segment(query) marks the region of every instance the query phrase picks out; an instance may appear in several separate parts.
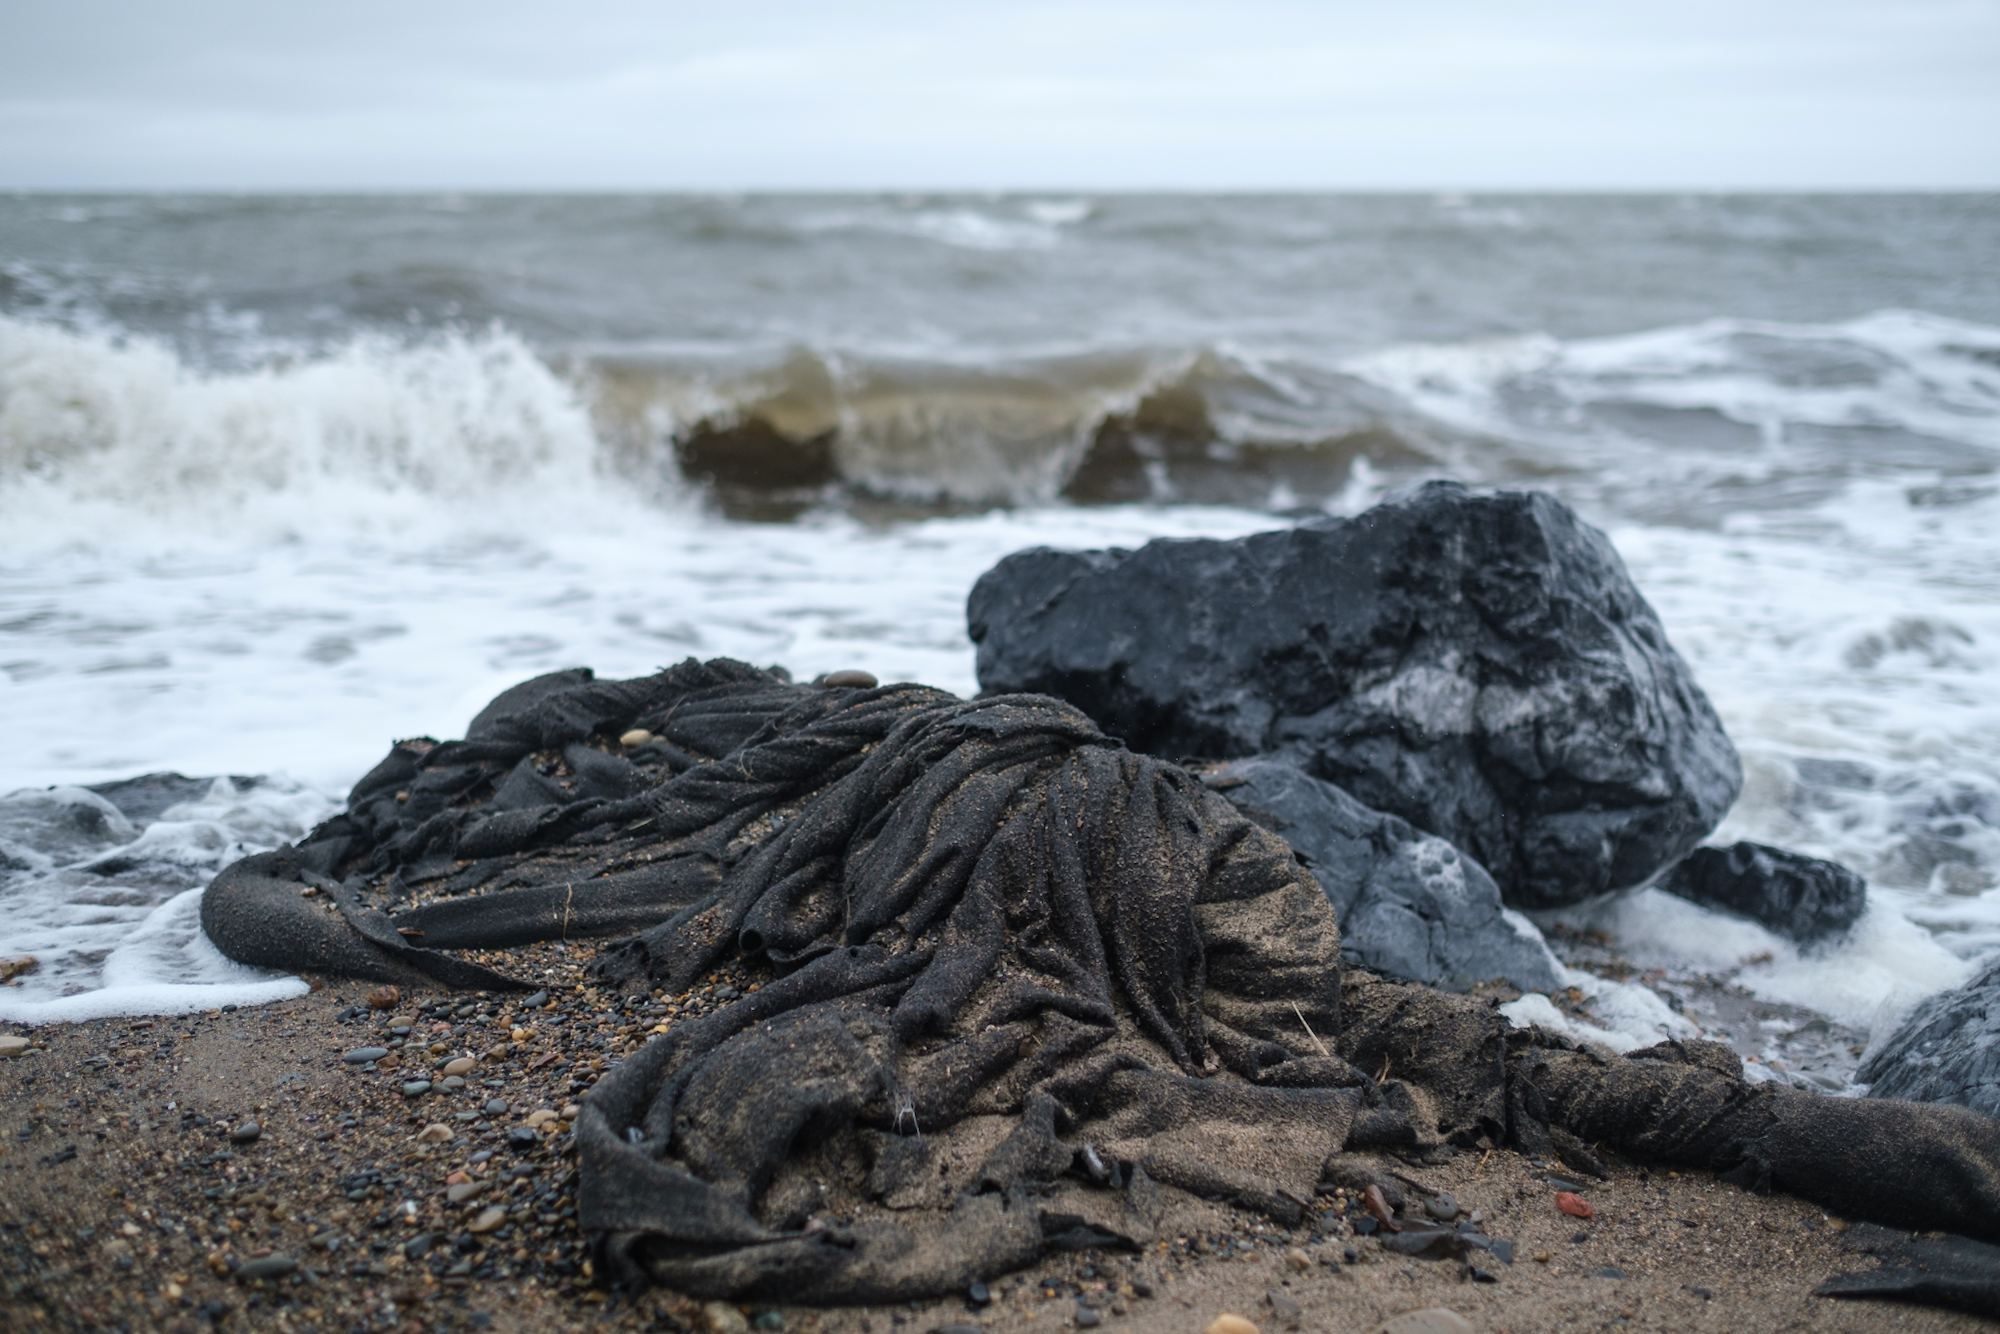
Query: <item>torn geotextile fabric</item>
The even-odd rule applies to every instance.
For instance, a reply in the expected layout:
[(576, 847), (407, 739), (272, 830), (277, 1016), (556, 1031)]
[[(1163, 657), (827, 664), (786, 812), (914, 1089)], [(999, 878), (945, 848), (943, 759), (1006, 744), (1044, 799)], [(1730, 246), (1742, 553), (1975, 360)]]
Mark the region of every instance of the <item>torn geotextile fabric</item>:
[[(1993, 1236), (2000, 1135), (1974, 1114), (1883, 1102), (1860, 1127), (1851, 1103), (1755, 1088), (1698, 1044), (1610, 1061), (1508, 1025), (1491, 1004), (1341, 971), (1333, 909), (1289, 847), (1176, 766), (1123, 750), (1068, 704), (1030, 695), (967, 702), (920, 686), (817, 690), (733, 663), (692, 663), (631, 683), (561, 673), (508, 691), (456, 743), (404, 742), (355, 790), (348, 812), (294, 847), (231, 867), (204, 899), (204, 920), (232, 956), (288, 967), (452, 980), (450, 949), (636, 931), (600, 950), (603, 979), (624, 991), (681, 990), (724, 960), (744, 956), (772, 967), (774, 981), (653, 1041), (597, 1084), (578, 1122), (581, 1224), (596, 1236), (601, 1274), (652, 1278), (701, 1296), (867, 1303), (932, 1295), (1018, 1266), (1053, 1245), (1146, 1245), (1176, 1190), (1298, 1221), (1344, 1150), (1421, 1153), (1486, 1140), (1588, 1160), (1592, 1141), (1749, 1176), (1854, 1214)], [(1909, 1173), (1849, 1174), (1853, 1131), (1867, 1153), (1896, 1137)], [(659, 739), (628, 749), (615, 738), (636, 726)]]

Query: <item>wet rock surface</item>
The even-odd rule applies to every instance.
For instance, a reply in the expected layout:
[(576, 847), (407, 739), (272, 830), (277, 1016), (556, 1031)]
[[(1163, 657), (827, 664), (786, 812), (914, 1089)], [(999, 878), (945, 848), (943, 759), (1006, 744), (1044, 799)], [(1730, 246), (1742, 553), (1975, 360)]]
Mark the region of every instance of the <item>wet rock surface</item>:
[(1420, 832), (1400, 818), (1367, 808), (1343, 791), (1282, 760), (1250, 759), (1207, 770), (1203, 779), (1250, 817), (1284, 837), (1311, 870), (1343, 923), (1342, 950), (1346, 960), (1380, 973), (1428, 984), (1454, 984), (1461, 990), (1473, 983), (1503, 979), (1521, 990), (1546, 990), (1562, 985), (1559, 965), (1530, 921), (1503, 908), (1499, 890), (1485, 870), (1442, 838)]
[(1606, 539), (1553, 497), (1525, 492), (1478, 496), (1453, 483), (1429, 483), (1351, 519), (1322, 519), (1233, 541), (1157, 540), (1136, 551), (1027, 551), (1008, 556), (977, 582), (967, 607), (982, 688), (992, 692), (1041, 691), (1069, 700), (1134, 747), (1164, 755), (1232, 758), (1279, 751), (1368, 804), (1448, 839), (1483, 865), (1515, 906), (1552, 907), (1641, 883), (1694, 848), (1727, 810), (1741, 788), (1741, 765), (1714, 712)]
[(1867, 884), (1859, 874), (1840, 864), (1761, 844), (1742, 841), (1727, 847), (1699, 847), (1666, 872), (1657, 887), (1703, 906), (1749, 918), (1800, 944), (1816, 943), (1848, 930), (1866, 909)]
[(1856, 1074), (1857, 1081), (1871, 1085), (1870, 1096), (1955, 1103), (2000, 1118), (2000, 961), (1995, 961), (1965, 985), (1933, 995), (1919, 1003), (1888, 1040), (1870, 1052)]

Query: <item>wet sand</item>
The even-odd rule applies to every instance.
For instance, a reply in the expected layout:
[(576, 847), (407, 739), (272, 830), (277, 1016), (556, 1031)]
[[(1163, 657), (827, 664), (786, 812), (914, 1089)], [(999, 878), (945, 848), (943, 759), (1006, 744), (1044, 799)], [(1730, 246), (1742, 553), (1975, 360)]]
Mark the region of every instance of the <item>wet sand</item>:
[[(547, 983), (550, 1005), (529, 1011), (518, 996), (404, 995), (388, 1010), (366, 1006), (367, 985), (334, 980), (297, 1000), (254, 1010), (19, 1029), (36, 1044), (0, 1069), (0, 1326), (23, 1330), (632, 1330), (739, 1327), (729, 1315), (664, 1290), (620, 1295), (596, 1287), (574, 1219), (575, 1162), (563, 1116), (607, 1065), (661, 1028), (724, 1003), (758, 977), (725, 969), (688, 993), (634, 1005), (590, 991), (582, 972), (588, 949), (541, 946), (483, 956), (502, 970)], [(1042, 1334), (1078, 1328), (1194, 1334), (1228, 1311), (1271, 1330), (1368, 1330), (1407, 1310), (1446, 1306), (1486, 1333), (1572, 1330), (1819, 1331), (1996, 1330), (2000, 1322), (1898, 1303), (1830, 1301), (1810, 1294), (1829, 1275), (1875, 1265), (1841, 1249), (1847, 1223), (1793, 1197), (1750, 1195), (1702, 1173), (1665, 1173), (1613, 1162), (1610, 1181), (1576, 1178), (1595, 1213), (1587, 1222), (1558, 1211), (1551, 1174), (1505, 1150), (1395, 1171), (1482, 1214), (1485, 1233), (1514, 1243), (1514, 1264), (1480, 1261), (1497, 1281), (1482, 1282), (1459, 1263), (1388, 1254), (1330, 1199), (1316, 1221), (1288, 1231), (1256, 1215), (1174, 1194), (1157, 1244), (1146, 1252), (1056, 1255), (1023, 1272), (990, 1276), (986, 1304), (964, 1298), (866, 1309), (740, 1308), (749, 1327), (862, 1334), (924, 1334), (951, 1324)], [(347, 1053), (391, 1043), (394, 1027), (409, 1028), (391, 1061), (347, 1062)], [(470, 1056), (463, 1087), (444, 1088), (443, 1061)], [(252, 1141), (231, 1137), (252, 1119), (261, 1129)]]

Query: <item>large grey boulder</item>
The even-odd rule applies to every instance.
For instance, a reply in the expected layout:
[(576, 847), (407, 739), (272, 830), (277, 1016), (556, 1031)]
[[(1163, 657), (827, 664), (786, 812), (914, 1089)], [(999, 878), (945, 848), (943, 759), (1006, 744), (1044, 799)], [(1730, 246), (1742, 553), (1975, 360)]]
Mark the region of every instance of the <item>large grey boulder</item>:
[(1871, 1085), (1870, 1097), (1954, 1103), (2000, 1118), (2000, 959), (1996, 959), (1964, 986), (1934, 995), (1919, 1004), (1889, 1039), (1869, 1052), (1855, 1075), (1856, 1081)]
[(1478, 495), (1454, 483), (1428, 483), (1350, 519), (1325, 518), (1236, 540), (1157, 540), (1136, 551), (1029, 550), (1009, 556), (977, 581), (967, 609), (983, 689), (1051, 693), (1071, 701), (1133, 747), (1168, 756), (1238, 757), (1282, 751), (1367, 804), (1448, 839), (1488, 869), (1511, 905), (1548, 908), (1639, 885), (1696, 847), (1736, 799), (1741, 765), (1716, 715), (1606, 538), (1550, 495), (1518, 492)]
[(1256, 759), (1236, 762), (1206, 778), (1248, 816), (1285, 838), (1318, 880), (1335, 908), (1345, 960), (1379, 973), (1428, 984), (1455, 986), (1504, 978), (1522, 990), (1549, 990), (1562, 985), (1562, 970), (1532, 922), (1503, 906), (1498, 889), (1486, 871), (1443, 839), (1417, 831), (1401, 818), (1365, 807), (1348, 794), (1284, 761)]

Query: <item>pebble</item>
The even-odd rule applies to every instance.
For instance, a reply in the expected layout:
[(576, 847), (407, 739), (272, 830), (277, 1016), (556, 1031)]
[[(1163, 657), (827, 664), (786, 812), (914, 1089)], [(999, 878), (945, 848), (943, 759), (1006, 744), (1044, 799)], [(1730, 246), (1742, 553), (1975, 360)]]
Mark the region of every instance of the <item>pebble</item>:
[(529, 995), (522, 1003), (523, 1009), (536, 1009), (547, 1005), (549, 1001), (549, 994), (545, 989)]
[(262, 1136), (262, 1126), (254, 1120), (244, 1121), (230, 1132), (229, 1138), (232, 1143), (239, 1144), (247, 1144), (255, 1142)]
[(861, 670), (847, 669), (829, 673), (821, 679), (821, 685), (825, 688), (849, 688), (872, 689), (879, 683), (873, 674)]
[(1556, 1195), (1556, 1205), (1562, 1213), (1584, 1219), (1591, 1219), (1595, 1213), (1589, 1202), (1573, 1192), (1563, 1191)]
[(1312, 1265), (1312, 1261), (1305, 1251), (1299, 1248), (1291, 1248), (1285, 1252), (1284, 1258), (1286, 1265), (1294, 1271), (1302, 1273), (1310, 1271)]
[(456, 1092), (461, 1090), (466, 1086), (466, 1082), (462, 1077), (454, 1075), (444, 1078), (439, 1084), (440, 1089), (450, 1092)]
[(774, 1309), (761, 1312), (751, 1323), (754, 1329), (766, 1331), (781, 1331), (786, 1327), (782, 1313)]
[(1376, 1334), (1475, 1334), (1474, 1326), (1463, 1316), (1447, 1308), (1427, 1308), (1404, 1313), (1378, 1327)]
[(0, 1058), (13, 1058), (18, 1057), (28, 1050), (31, 1042), (28, 1038), (16, 1035), (0, 1035)]
[(508, 1130), (507, 1141), (508, 1147), (518, 1152), (532, 1149), (539, 1141), (539, 1135), (533, 1127), (518, 1125)]
[(420, 1233), (405, 1242), (401, 1250), (407, 1260), (417, 1260), (428, 1254), (438, 1239), (435, 1233)]
[(365, 998), (370, 1008), (378, 1010), (390, 1010), (396, 1006), (400, 998), (399, 989), (392, 985), (387, 985), (370, 991)]
[(1447, 1193), (1441, 1193), (1426, 1201), (1426, 1210), (1433, 1219), (1448, 1223), (1456, 1218), (1462, 1210), (1454, 1197)]
[(475, 1234), (483, 1234), (495, 1231), (503, 1225), (506, 1219), (506, 1209), (496, 1206), (489, 1206), (483, 1210), (466, 1225), (466, 1231)]
[(486, 1183), (474, 1181), (468, 1181), (449, 1185), (446, 1193), (448, 1202), (453, 1205), (459, 1205), (483, 1192)]
[(749, 1326), (743, 1314), (730, 1304), (713, 1300), (702, 1307), (702, 1325), (709, 1334), (748, 1334)]
[(281, 1255), (274, 1255), (247, 1261), (234, 1270), (234, 1277), (239, 1282), (249, 1282), (267, 1279), (281, 1278), (294, 1272), (299, 1267), (294, 1259)]
[(976, 1305), (984, 1306), (991, 1301), (991, 1293), (987, 1285), (982, 1282), (975, 1281), (969, 1286), (967, 1294), (969, 1301)]
[(423, 1128), (416, 1137), (419, 1142), (426, 1143), (442, 1143), (450, 1141), (454, 1136), (453, 1129), (442, 1123), (431, 1123)]
[(1303, 1318), (1303, 1308), (1290, 1294), (1278, 1289), (1267, 1291), (1266, 1298), (1276, 1317), (1288, 1325), (1295, 1325)]
[(1204, 1334), (1260, 1334), (1259, 1327), (1253, 1322), (1241, 1316), (1230, 1313), (1222, 1313), (1206, 1327)]
[(415, 1098), (429, 1092), (432, 1086), (431, 1081), (419, 1079), (406, 1082), (402, 1084), (401, 1089), (402, 1095), (406, 1098)]
[(452, 1060), (443, 1065), (442, 1074), (446, 1076), (461, 1076), (471, 1073), (477, 1067), (477, 1061), (469, 1056), (463, 1056)]
[(489, 1116), (498, 1116), (505, 1115), (510, 1111), (510, 1106), (505, 1099), (494, 1098), (488, 1100), (484, 1105), (483, 1109)]
[(380, 1060), (390, 1054), (386, 1047), (371, 1046), (357, 1048), (346, 1053), (342, 1060), (350, 1064), (362, 1064)]
[(644, 728), (634, 728), (623, 733), (619, 738), (620, 746), (627, 748), (632, 748), (648, 744), (654, 740), (654, 734)]
[(1093, 1308), (1079, 1306), (1075, 1316), (1075, 1322), (1078, 1328), (1093, 1328), (1101, 1324), (1103, 1318), (1101, 1313)]
[(528, 1115), (525, 1120), (525, 1124), (531, 1127), (538, 1128), (549, 1121), (558, 1119), (558, 1115), (554, 1110), (547, 1108), (540, 1108)]

